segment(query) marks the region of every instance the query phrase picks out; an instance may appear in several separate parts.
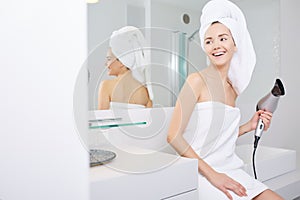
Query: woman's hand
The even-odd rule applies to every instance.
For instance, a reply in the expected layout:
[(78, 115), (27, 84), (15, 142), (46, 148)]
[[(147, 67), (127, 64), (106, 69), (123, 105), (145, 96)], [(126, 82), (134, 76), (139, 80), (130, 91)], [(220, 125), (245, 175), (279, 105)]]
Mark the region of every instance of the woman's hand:
[(207, 178), (209, 181), (211, 183), (217, 188), (220, 190), (231, 200), (233, 199), (228, 190), (230, 190), (232, 191), (240, 197), (247, 196), (246, 191), (246, 190), (242, 185), (226, 175), (226, 174), (215, 172), (214, 174)]
[(266, 131), (270, 126), (271, 121), (272, 117), (272, 113), (267, 111), (260, 110), (258, 111), (257, 111), (251, 119), (250, 121), (251, 125), (251, 131), (256, 129), (257, 123), (259, 119), (263, 119), (262, 120), (264, 124), (264, 131)]
[(264, 131), (266, 131), (270, 126), (271, 121), (272, 117), (272, 113), (267, 111), (260, 110), (256, 112), (255, 113), (251, 119), (245, 124), (241, 126), (240, 125), (239, 132), (239, 136), (240, 136), (248, 132), (255, 130), (259, 119), (263, 119), (262, 120), (264, 124)]

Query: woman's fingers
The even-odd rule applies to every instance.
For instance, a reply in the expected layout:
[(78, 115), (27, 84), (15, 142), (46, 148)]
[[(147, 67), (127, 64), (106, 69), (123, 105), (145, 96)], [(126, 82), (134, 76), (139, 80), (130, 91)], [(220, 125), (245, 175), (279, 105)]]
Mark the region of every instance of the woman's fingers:
[(246, 191), (246, 190), (241, 184), (230, 178), (229, 178), (228, 182), (225, 186), (225, 188), (222, 188), (222, 190), (226, 196), (230, 199), (232, 199), (232, 197), (229, 192), (229, 190), (233, 192), (237, 195), (241, 197), (246, 196), (247, 196)]
[(260, 115), (260, 120), (261, 118), (265, 126), (264, 130), (267, 130), (270, 126), (271, 121), (272, 117), (272, 113), (265, 111), (263, 111)]
[(272, 116), (272, 113), (267, 112), (263, 112), (260, 116), (266, 119), (271, 120)]
[(212, 184), (225, 194), (229, 199), (232, 199), (232, 197), (229, 191), (231, 191), (233, 192), (240, 197), (247, 196), (246, 191), (246, 189), (239, 183), (225, 174), (221, 173), (215, 173), (209, 180)]
[(227, 188), (222, 188), (221, 190), (228, 198), (228, 199), (232, 200), (233, 199), (229, 192), (228, 192)]
[(247, 196), (246, 191), (246, 189), (239, 183), (233, 180), (231, 181), (233, 181), (231, 185), (226, 189), (228, 189), (232, 191), (239, 196)]
[(237, 186), (236, 185), (237, 189), (236, 188), (237, 192), (241, 195), (239, 196), (247, 196), (246, 191), (246, 190), (241, 184), (237, 183), (236, 182)]

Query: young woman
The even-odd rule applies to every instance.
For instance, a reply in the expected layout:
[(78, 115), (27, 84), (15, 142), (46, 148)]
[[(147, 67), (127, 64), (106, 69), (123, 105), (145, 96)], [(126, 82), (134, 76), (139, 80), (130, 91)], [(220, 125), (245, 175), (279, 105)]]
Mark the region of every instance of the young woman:
[[(235, 153), (235, 142), (238, 137), (246, 133), (255, 129), (258, 119), (261, 118), (265, 125), (265, 130), (269, 129), (272, 113), (261, 110), (255, 113), (253, 117), (248, 122), (239, 127), (240, 115), (240, 110), (234, 106), (238, 95), (245, 89), (249, 82), (255, 62), (255, 54), (252, 46), (251, 39), (246, 28), (245, 24), (243, 24), (244, 16), (237, 6), (226, 0), (211, 0), (203, 9), (201, 19), (200, 37), (203, 48), (210, 62), (209, 66), (200, 72), (189, 75), (180, 93), (175, 107), (168, 134), (168, 141), (176, 150), (181, 156), (198, 159), (199, 183), (199, 199), (232, 199), (281, 200), (282, 198), (242, 170), (243, 162)], [(250, 57), (251, 61), (244, 61)]]
[(145, 80), (145, 66), (147, 63), (146, 52), (142, 49), (144, 48), (145, 40), (140, 30), (135, 27), (130, 26), (126, 26), (113, 33), (110, 39), (110, 46), (106, 58), (107, 60), (105, 64), (108, 71), (108, 75), (117, 77), (115, 79), (102, 81), (99, 88), (98, 99), (98, 109), (121, 108), (127, 109), (128, 108), (137, 108), (152, 107), (152, 100), (150, 99), (151, 93), (149, 94), (148, 88), (143, 83)]

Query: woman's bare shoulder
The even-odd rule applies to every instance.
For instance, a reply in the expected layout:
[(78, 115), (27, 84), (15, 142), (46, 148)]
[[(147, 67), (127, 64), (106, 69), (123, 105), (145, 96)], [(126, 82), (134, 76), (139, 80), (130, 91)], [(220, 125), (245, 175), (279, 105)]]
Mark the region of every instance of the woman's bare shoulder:
[(116, 84), (116, 80), (114, 79), (106, 79), (108, 80), (104, 80), (99, 84), (103, 87), (107, 87), (114, 86)]
[(200, 72), (196, 72), (191, 74), (187, 77), (187, 81), (190, 85), (199, 86), (203, 85), (204, 81), (204, 78), (201, 72), (200, 70)]
[(115, 87), (116, 83), (117, 82), (113, 79), (109, 79), (107, 80), (103, 80), (100, 84), (99, 88), (100, 92), (104, 93), (102, 92), (104, 92), (108, 94), (110, 94), (114, 87)]

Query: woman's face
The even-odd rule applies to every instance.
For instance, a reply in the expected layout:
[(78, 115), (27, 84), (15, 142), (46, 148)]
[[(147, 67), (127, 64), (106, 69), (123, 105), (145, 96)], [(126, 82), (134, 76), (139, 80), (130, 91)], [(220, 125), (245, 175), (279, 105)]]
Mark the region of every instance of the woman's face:
[(229, 64), (232, 58), (234, 53), (237, 49), (234, 43), (230, 30), (224, 25), (220, 23), (213, 23), (208, 29), (205, 34), (204, 39), (204, 49), (212, 64), (216, 66), (221, 66)]
[(105, 65), (108, 69), (108, 75), (114, 76), (118, 76), (121, 70), (121, 69), (124, 65), (117, 59), (113, 53), (112, 52), (110, 47), (109, 50), (107, 52), (106, 60)]

